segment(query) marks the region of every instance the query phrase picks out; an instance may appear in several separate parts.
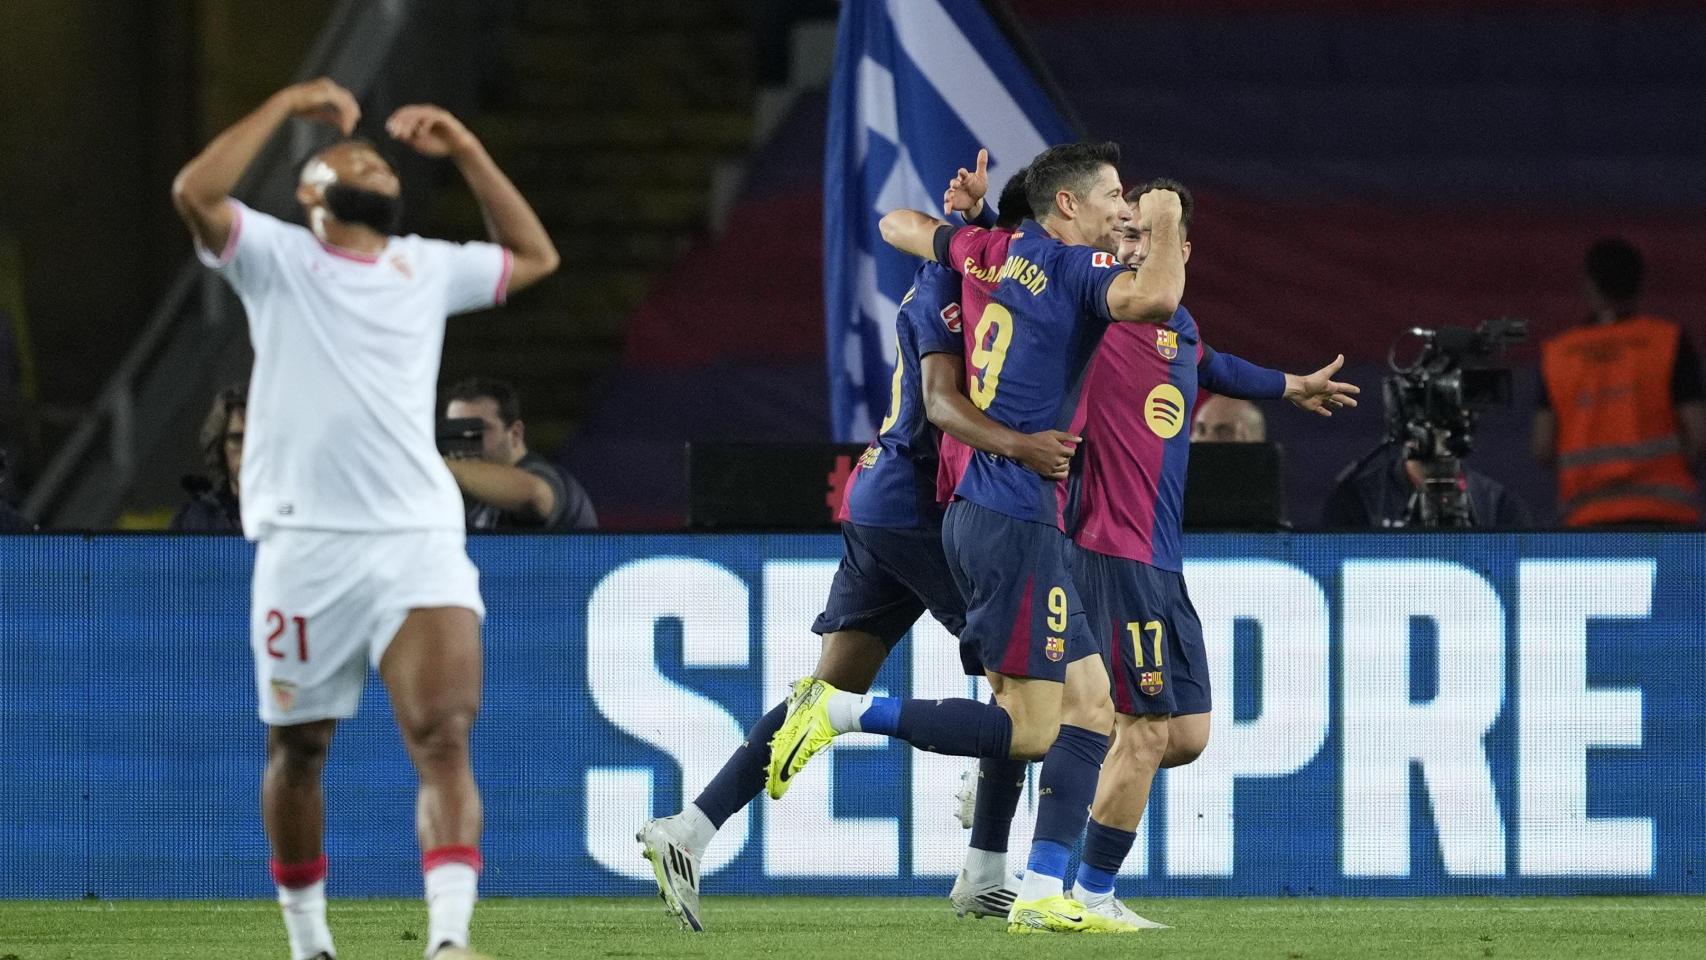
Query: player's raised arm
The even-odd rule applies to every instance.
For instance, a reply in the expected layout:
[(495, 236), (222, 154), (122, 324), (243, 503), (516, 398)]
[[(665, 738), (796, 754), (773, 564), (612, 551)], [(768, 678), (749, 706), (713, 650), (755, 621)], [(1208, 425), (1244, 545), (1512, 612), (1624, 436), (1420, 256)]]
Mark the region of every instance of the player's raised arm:
[(1036, 434), (1024, 434), (995, 422), (973, 404), (964, 392), (962, 358), (948, 353), (931, 353), (921, 359), (921, 379), (927, 419), (945, 433), (975, 449), (1014, 460), (1047, 479), (1066, 480), (1070, 462), (1080, 438), (1061, 431), (1043, 431)]
[(274, 94), (258, 108), (219, 135), (178, 173), (172, 187), (173, 205), (203, 248), (217, 253), (226, 247), (234, 216), (227, 200), (231, 191), (279, 125), (293, 116), (325, 123), (349, 136), (361, 114), (353, 94), (326, 77), (288, 87)]
[(894, 248), (926, 260), (935, 261), (939, 259), (936, 237), (939, 230), (950, 225), (941, 220), (915, 210), (897, 210), (884, 215), (879, 223), (882, 239)]
[(1185, 282), (1184, 258), (1180, 234), (1181, 203), (1178, 194), (1171, 190), (1158, 189), (1145, 192), (1138, 200), (1138, 221), (1141, 229), (1150, 233), (1150, 252), (1140, 268), (1117, 278), (1107, 289), (1107, 304), (1110, 316), (1117, 321), (1157, 324), (1165, 324), (1177, 309), (1182, 298)]
[(514, 260), (508, 280), (508, 292), (524, 289), (556, 271), (561, 259), (542, 222), (520, 192), (496, 164), (477, 137), (449, 112), (434, 105), (418, 104), (399, 108), (386, 122), (388, 134), (428, 157), (450, 157), (464, 177), (482, 210), (490, 240), (509, 249)]

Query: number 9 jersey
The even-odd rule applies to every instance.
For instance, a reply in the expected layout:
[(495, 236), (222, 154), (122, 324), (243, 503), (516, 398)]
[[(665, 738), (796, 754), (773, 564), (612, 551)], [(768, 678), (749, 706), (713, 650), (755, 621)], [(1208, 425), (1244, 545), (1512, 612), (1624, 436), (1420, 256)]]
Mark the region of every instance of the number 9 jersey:
[[(1036, 222), (1028, 219), (1013, 235), (996, 279), (993, 299), (977, 318), (968, 338), (967, 391), (974, 404), (995, 421), (1023, 433), (1070, 428), (1089, 362), (1111, 319), (1107, 304), (1107, 289), (1124, 270), (1110, 254), (1085, 246), (1069, 246), (1051, 236)], [(978, 451), (956, 487), (955, 496), (1017, 519), (1045, 523), (1063, 529), (1059, 484), (1045, 479), (1013, 460)]]

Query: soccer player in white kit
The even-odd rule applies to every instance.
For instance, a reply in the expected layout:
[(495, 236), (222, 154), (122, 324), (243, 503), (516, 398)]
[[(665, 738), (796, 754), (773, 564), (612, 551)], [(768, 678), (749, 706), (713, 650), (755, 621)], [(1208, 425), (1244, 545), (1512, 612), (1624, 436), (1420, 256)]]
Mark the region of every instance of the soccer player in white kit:
[(248, 208), (228, 195), (263, 145), (291, 116), (325, 123), (350, 136), (360, 111), (351, 93), (325, 78), (285, 88), (221, 135), (179, 173), (171, 193), (204, 261), (225, 277), (245, 304), (254, 354), (241, 478), (243, 532), (258, 543), (250, 616), (260, 715), (269, 728), (261, 806), (293, 960), (333, 960), (335, 952), (326, 917), (321, 773), (337, 720), (354, 716), (370, 663), (380, 672), (419, 781), (417, 821), (429, 915), (428, 958), (465, 958), (480, 866), (481, 801), (469, 762), (469, 735), (481, 697), (480, 600), (476, 570), (465, 553), (462, 499), (434, 441), (436, 387), (447, 315), (493, 306), (556, 270), (559, 255), (534, 212), (472, 134), (448, 112), (430, 105), (403, 106), (385, 124), (389, 135), (423, 154), (454, 161), (482, 208), (492, 242), (457, 244), (395, 233), (400, 194), (398, 178), (371, 144), (343, 139), (306, 163), (297, 192), (308, 229)]

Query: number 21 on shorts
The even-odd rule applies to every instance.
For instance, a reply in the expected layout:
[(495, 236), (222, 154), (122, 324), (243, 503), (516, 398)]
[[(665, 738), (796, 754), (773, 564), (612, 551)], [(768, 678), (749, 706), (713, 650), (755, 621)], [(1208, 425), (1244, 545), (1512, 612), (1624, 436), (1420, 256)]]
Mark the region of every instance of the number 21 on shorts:
[(290, 641), (284, 637), (288, 626), (294, 626), (294, 658), (301, 662), (306, 662), (309, 657), (307, 626), (306, 618), (301, 616), (287, 616), (279, 610), (271, 610), (267, 612), (268, 634), (266, 640), (266, 652), (272, 658), (282, 660), (290, 658), (290, 652), (280, 646), (281, 639), (288, 647)]

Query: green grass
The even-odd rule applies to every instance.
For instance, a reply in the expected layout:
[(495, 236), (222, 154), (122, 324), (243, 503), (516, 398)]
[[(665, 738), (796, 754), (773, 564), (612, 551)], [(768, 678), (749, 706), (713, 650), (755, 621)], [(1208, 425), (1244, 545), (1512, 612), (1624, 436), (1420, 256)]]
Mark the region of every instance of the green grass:
[[(1706, 942), (1706, 900), (1675, 897), (1623, 898), (1346, 900), (1194, 900), (1133, 902), (1133, 906), (1176, 929), (1121, 937), (1009, 936), (997, 921), (958, 921), (942, 901), (930, 899), (798, 899), (706, 898), (708, 933), (695, 936), (678, 931), (654, 899), (490, 900), (479, 905), (475, 920), (476, 947), (501, 960), (536, 958), (670, 957), (741, 960), (753, 957), (788, 957), (803, 960), (925, 960), (1074, 957), (1211, 958), (1469, 960), (1662, 958), (1697, 956)], [(264, 902), (133, 902), (97, 903), (0, 902), (0, 960), (244, 960), (288, 960), (276, 905)], [(342, 960), (419, 960), (425, 908), (415, 901), (332, 901), (331, 919)]]

